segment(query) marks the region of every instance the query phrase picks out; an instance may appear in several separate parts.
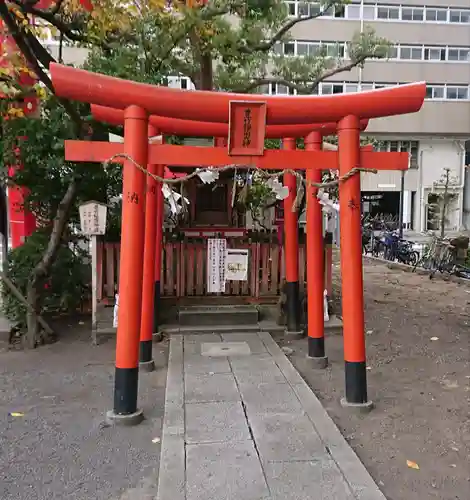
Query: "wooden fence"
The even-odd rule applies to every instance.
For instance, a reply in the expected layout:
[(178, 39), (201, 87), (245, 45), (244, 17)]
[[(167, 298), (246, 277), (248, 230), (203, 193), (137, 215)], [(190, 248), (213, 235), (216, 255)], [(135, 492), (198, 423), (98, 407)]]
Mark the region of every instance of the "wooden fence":
[[(161, 295), (167, 297), (188, 297), (207, 296), (207, 241), (184, 241), (182, 242), (166, 242), (163, 247), (161, 285)], [(249, 250), (248, 281), (227, 281), (225, 293), (221, 294), (227, 296), (241, 296), (257, 298), (264, 297), (273, 297), (279, 295), (284, 273), (283, 247), (276, 242), (242, 242), (239, 238), (227, 239), (227, 248), (241, 248)], [(119, 264), (120, 247), (119, 243), (98, 243), (98, 300), (108, 297), (112, 299), (117, 291)], [(300, 245), (299, 266), (299, 280), (302, 284), (305, 279), (305, 245)]]

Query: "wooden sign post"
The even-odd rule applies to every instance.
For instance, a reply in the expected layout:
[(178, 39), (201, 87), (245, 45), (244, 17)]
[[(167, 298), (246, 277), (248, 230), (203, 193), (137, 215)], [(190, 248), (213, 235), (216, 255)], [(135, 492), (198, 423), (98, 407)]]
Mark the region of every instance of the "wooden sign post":
[(92, 341), (94, 345), (97, 345), (97, 272), (98, 267), (97, 256), (97, 236), (105, 234), (106, 228), (107, 207), (105, 204), (95, 201), (90, 201), (83, 204), (79, 207), (81, 228), (82, 233), (90, 237), (91, 266), (92, 274)]

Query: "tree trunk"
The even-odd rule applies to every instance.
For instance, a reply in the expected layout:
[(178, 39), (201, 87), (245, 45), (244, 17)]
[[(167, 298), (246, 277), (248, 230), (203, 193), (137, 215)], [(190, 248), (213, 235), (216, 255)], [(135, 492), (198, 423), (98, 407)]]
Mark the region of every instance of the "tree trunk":
[(55, 261), (60, 247), (63, 235), (68, 223), (69, 214), (75, 201), (77, 190), (76, 180), (72, 180), (69, 185), (60, 203), (55, 216), (50, 237), (47, 248), (38, 264), (33, 269), (31, 273), (27, 289), (27, 294), (26, 299), (34, 312), (27, 311), (27, 332), (25, 342), (25, 347), (32, 349), (37, 345), (39, 338), (39, 325), (37, 320), (37, 316), (40, 311), (40, 292), (39, 288), (49, 273), (51, 267)]
[(199, 83), (200, 87), (198, 90), (213, 90), (213, 63), (212, 59), (211, 54), (206, 53), (201, 55), (200, 66), (200, 74)]
[(30, 280), (27, 287), (26, 300), (32, 309), (27, 311), (27, 334), (24, 339), (23, 347), (30, 349), (34, 349), (38, 343), (39, 335), (39, 324), (37, 318), (39, 311), (39, 299), (37, 289), (37, 281)]

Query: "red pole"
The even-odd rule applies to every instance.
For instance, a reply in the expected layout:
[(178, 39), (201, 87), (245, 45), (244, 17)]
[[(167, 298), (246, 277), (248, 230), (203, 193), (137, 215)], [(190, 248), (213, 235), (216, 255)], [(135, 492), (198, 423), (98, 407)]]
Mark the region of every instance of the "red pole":
[[(114, 406), (113, 412), (109, 412), (108, 417), (114, 421), (128, 425), (140, 423), (144, 417), (142, 411), (137, 409), (139, 358), (139, 347), (141, 320), (144, 240), (144, 218), (146, 175), (129, 160), (124, 160), (123, 176), (122, 220), (120, 266), (118, 323), (116, 347), (116, 360)], [(148, 156), (148, 120), (145, 110), (137, 106), (130, 106), (125, 110), (124, 121), (124, 152), (139, 165), (146, 165)]]
[[(155, 257), (156, 241), (157, 199), (157, 181), (149, 175), (146, 175), (145, 226), (145, 236), (142, 291), (141, 327), (140, 334), (140, 358), (139, 369), (149, 372), (154, 371), (155, 365), (153, 359), (152, 353), (154, 302)], [(150, 174), (157, 174), (158, 165), (148, 163), (147, 168)], [(157, 134), (156, 128), (148, 124), (148, 137), (151, 138)]]
[[(342, 299), (346, 397), (341, 401), (343, 405), (368, 409), (372, 406), (367, 397), (365, 340), (364, 329), (364, 309), (362, 263), (361, 217), (360, 175), (356, 174), (339, 185), (340, 215), (341, 266), (342, 280)], [(360, 139), (359, 120), (354, 116), (349, 115), (340, 121), (338, 127), (339, 149), (338, 147), (340, 177), (345, 175), (360, 164)]]
[[(164, 204), (164, 200), (161, 182), (157, 182), (156, 186), (157, 192), (157, 199), (156, 218), (155, 222), (156, 226), (155, 239), (155, 272), (154, 293), (153, 334), (157, 339), (159, 335), (161, 299), (161, 277), (162, 263), (163, 241)], [(157, 175), (162, 178), (164, 177), (164, 165), (157, 165)]]
[[(292, 209), (297, 192), (297, 183), (296, 176), (291, 173), (285, 173), (283, 183), (289, 190), (289, 196), (284, 199), (284, 247), (286, 278), (286, 299), (287, 325), (286, 334), (300, 337), (304, 335), (301, 329), (300, 318), (299, 281), (299, 256), (298, 233), (298, 216), (297, 211), (293, 211)], [(283, 148), (287, 150), (296, 150), (296, 141), (292, 138), (283, 138)]]
[[(322, 177), (321, 170), (308, 169), (305, 174), (307, 183), (306, 192), (307, 255), (307, 303), (308, 321), (307, 325), (308, 341), (308, 356), (314, 366), (320, 368), (325, 368), (328, 364), (328, 359), (325, 355), (324, 322), (324, 269), (323, 246), (323, 219), (322, 208), (317, 198), (318, 188), (313, 186), (312, 183), (321, 183)], [(305, 139), (305, 147), (307, 151), (318, 151), (322, 149), (322, 136), (320, 132), (312, 132)]]

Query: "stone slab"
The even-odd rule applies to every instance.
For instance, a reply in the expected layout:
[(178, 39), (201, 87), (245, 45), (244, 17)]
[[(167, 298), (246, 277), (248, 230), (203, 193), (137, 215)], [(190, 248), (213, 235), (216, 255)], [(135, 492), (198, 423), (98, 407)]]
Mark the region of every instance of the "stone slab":
[(323, 500), (356, 500), (343, 478), (341, 473), (336, 464), (331, 458), (321, 460), (298, 462), (280, 462), (266, 463), (264, 466), (265, 475), (272, 495), (272, 500), (310, 500), (314, 499)]
[(231, 363), (233, 372), (239, 386), (257, 386), (261, 384), (269, 384), (286, 383), (286, 379), (273, 359), (269, 358), (270, 359), (261, 359), (257, 360), (255, 365), (246, 363), (243, 364), (232, 361)]
[(303, 413), (302, 405), (288, 384), (266, 383), (268, 384), (250, 385), (240, 384), (239, 389), (246, 407), (247, 415), (256, 414), (261, 414), (266, 415), (271, 414), (282, 414), (280, 413), (299, 415)]
[(255, 442), (261, 458), (262, 462), (275, 461), (290, 462), (299, 461), (324, 460), (328, 458), (328, 454), (312, 423), (306, 414), (300, 413), (295, 414), (273, 413), (250, 415), (248, 412), (248, 418)]
[(219, 402), (215, 403), (186, 404), (186, 444), (223, 442), (230, 441), (248, 441), (250, 438), (250, 433), (241, 402)]
[(249, 333), (223, 333), (221, 335), (223, 342), (246, 342), (250, 349), (252, 354), (259, 354), (267, 352), (265, 347), (263, 343), (257, 334)]
[(235, 379), (232, 373), (226, 374), (222, 373), (215, 376), (209, 375), (193, 375), (185, 377), (185, 403), (200, 403), (229, 401), (240, 401), (240, 395), (235, 382)]
[[(264, 476), (253, 442), (250, 441), (187, 445), (186, 474), (187, 479), (186, 490), (186, 500), (272, 500)], [(171, 496), (164, 500), (174, 500)]]
[(184, 438), (180, 436), (164, 435), (162, 442), (159, 473), (158, 478), (158, 487), (156, 500), (186, 500), (185, 493), (186, 480), (185, 471), (186, 467), (185, 460), (185, 451)]
[(186, 375), (204, 374), (206, 375), (224, 373), (231, 373), (230, 365), (227, 358), (218, 358), (218, 359), (203, 357), (199, 355), (185, 355), (184, 364), (184, 371)]
[(246, 356), (251, 354), (250, 348), (247, 342), (220, 342), (218, 343), (203, 343), (201, 346), (201, 355), (211, 357), (221, 357), (242, 356)]
[[(260, 334), (268, 350), (276, 360), (283, 374), (291, 379), (290, 384), (300, 400), (305, 411), (314, 425), (322, 441), (328, 448), (330, 455), (337, 464), (349, 486), (358, 500), (387, 500), (353, 450), (347, 442), (316, 396), (295, 369), (271, 336), (264, 332)], [(280, 363), (281, 359), (285, 359), (285, 363)]]
[[(171, 338), (164, 420), (162, 434), (162, 449), (157, 500), (285, 500), (301, 500), (315, 498), (326, 500), (386, 500), (381, 492), (311, 390), (267, 332), (260, 332), (258, 336), (266, 347), (267, 352), (238, 357), (222, 358), (205, 357), (195, 352), (182, 351), (184, 346), (197, 345), (201, 347), (202, 342), (189, 337), (189, 342), (179, 334)], [(221, 438), (222, 442), (200, 442)], [(215, 373), (218, 369), (230, 372)]]
[(202, 334), (189, 335), (191, 334), (184, 335), (184, 341), (185, 349), (188, 344), (196, 343), (194, 344), (200, 344), (204, 342), (221, 342), (221, 338), (220, 334), (216, 333), (200, 333)]

